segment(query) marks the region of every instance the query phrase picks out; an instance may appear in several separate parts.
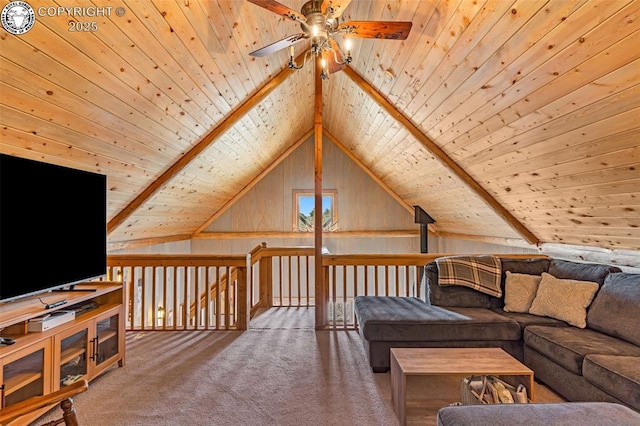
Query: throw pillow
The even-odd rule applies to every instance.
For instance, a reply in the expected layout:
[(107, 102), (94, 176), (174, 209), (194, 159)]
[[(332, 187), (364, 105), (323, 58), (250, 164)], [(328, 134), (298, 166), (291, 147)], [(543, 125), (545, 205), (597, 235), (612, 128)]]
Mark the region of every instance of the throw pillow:
[(532, 303), (536, 296), (542, 276), (514, 273), (507, 271), (506, 274), (505, 286), (504, 311), (511, 312), (528, 313)]
[(580, 328), (586, 328), (586, 312), (587, 308), (591, 303), (599, 287), (598, 283), (593, 282), (564, 279), (558, 279), (547, 273), (542, 273), (542, 278), (539, 284), (536, 296), (532, 303), (529, 313), (542, 316), (546, 316), (561, 320)]

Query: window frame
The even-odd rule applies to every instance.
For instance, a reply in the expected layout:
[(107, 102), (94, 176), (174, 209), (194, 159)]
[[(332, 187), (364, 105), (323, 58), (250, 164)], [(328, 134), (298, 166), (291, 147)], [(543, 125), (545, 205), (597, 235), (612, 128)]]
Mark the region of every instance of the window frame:
[[(293, 190), (292, 215), (292, 228), (294, 232), (311, 232), (309, 231), (300, 229), (299, 224), (300, 202), (300, 197), (311, 197), (313, 200), (315, 209), (315, 193), (313, 190), (295, 189)], [(330, 199), (331, 205), (332, 222), (334, 225), (328, 230), (323, 229), (323, 232), (337, 232), (337, 226), (338, 216), (337, 203), (337, 190), (323, 190), (322, 196), (324, 202), (324, 198), (327, 197)], [(325, 207), (323, 202), (323, 209)]]

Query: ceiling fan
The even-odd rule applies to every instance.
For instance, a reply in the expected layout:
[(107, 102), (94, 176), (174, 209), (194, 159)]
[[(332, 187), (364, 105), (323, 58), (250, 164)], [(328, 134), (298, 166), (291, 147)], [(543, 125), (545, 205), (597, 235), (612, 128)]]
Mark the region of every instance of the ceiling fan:
[[(250, 53), (251, 56), (262, 57), (288, 47), (290, 51), (288, 67), (292, 69), (299, 69), (303, 67), (310, 55), (321, 55), (323, 60), (323, 68), (322, 77), (326, 78), (328, 74), (342, 70), (352, 60), (349, 45), (349, 38), (377, 38), (397, 40), (403, 40), (407, 38), (412, 26), (412, 22), (378, 21), (352, 21), (340, 22), (340, 15), (352, 0), (310, 0), (303, 5), (299, 13), (274, 0), (248, 0), (248, 1), (286, 18), (300, 23), (303, 32), (291, 35), (261, 48)], [(294, 45), (306, 39), (311, 39), (311, 49), (305, 53), (302, 64), (298, 65), (294, 58)], [(333, 37), (338, 34), (346, 39), (347, 56), (343, 55), (339, 45)]]

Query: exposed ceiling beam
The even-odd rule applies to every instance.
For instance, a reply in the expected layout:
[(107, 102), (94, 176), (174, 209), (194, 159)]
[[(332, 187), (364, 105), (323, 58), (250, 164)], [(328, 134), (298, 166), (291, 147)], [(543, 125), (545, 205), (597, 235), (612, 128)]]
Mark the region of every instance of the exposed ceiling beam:
[(142, 239), (124, 241), (116, 242), (108, 242), (108, 250), (112, 251), (128, 249), (146, 246), (164, 244), (173, 242), (190, 240), (191, 236), (190, 234), (179, 234), (181, 235), (176, 235), (161, 237), (146, 238)]
[(190, 150), (185, 155), (181, 157), (144, 190), (131, 202), (109, 221), (107, 228), (108, 234), (119, 226), (145, 202), (159, 190), (171, 179), (175, 176), (201, 153), (211, 145), (216, 139), (234, 126), (246, 113), (257, 105), (293, 73), (292, 69), (286, 68), (265, 84), (252, 96), (243, 103), (240, 107), (235, 110), (216, 127), (206, 135)]
[(274, 161), (246, 186), (219, 209), (193, 233), (194, 237), (201, 233), (212, 223), (217, 219), (228, 209), (266, 176), (272, 170), (285, 159), (313, 134), (313, 129), (309, 129), (304, 135), (300, 137), (297, 141), (288, 148)]
[(519, 221), (461, 167), (452, 159), (434, 142), (428, 137), (407, 118), (403, 113), (398, 110), (378, 91), (355, 71), (351, 67), (347, 66), (343, 71), (350, 78), (366, 93), (390, 114), (393, 118), (399, 122), (443, 164), (444, 166), (448, 168), (473, 190), (500, 216), (517, 232), (527, 241), (532, 244), (536, 244), (540, 241), (532, 232)]

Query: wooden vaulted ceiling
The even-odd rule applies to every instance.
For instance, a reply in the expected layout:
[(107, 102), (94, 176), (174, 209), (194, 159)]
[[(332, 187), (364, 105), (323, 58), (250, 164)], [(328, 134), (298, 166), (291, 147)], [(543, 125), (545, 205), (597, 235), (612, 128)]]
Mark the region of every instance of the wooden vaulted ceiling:
[[(347, 69), (323, 82), (324, 134), (409, 206), (420, 205), (437, 220), (434, 229), (438, 234), (507, 242), (559, 243), (638, 251), (640, 242), (640, 1), (624, 0), (474, 0), (352, 0), (342, 14), (343, 20), (413, 21), (413, 27), (406, 41), (356, 39), (351, 50), (354, 60)], [(111, 6), (109, 17), (36, 16), (36, 24), (28, 33), (16, 36), (0, 30), (2, 152), (107, 174), (110, 244), (138, 241), (158, 242), (188, 237), (201, 231), (308, 136), (313, 128), (313, 66), (294, 72), (286, 68), (287, 49), (260, 59), (249, 56), (249, 52), (300, 31), (299, 25), (244, 0), (115, 0), (100, 2), (69, 0), (63, 6)], [(96, 21), (95, 32), (73, 32), (74, 21)], [(56, 8), (59, 2), (31, 0), (32, 8)], [(281, 0), (283, 4), (300, 11), (304, 0)]]

